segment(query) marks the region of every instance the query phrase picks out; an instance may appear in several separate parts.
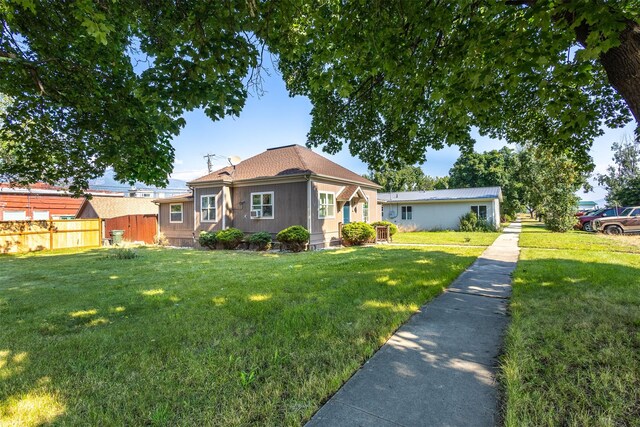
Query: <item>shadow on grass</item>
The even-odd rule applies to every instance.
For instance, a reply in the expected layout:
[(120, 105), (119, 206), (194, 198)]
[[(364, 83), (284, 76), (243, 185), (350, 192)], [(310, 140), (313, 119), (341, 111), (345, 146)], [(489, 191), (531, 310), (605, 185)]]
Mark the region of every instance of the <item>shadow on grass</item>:
[(32, 405), (34, 411), (20, 410), (23, 423), (36, 425), (42, 422), (132, 424), (200, 424), (216, 418), (222, 424), (298, 424), (309, 417), (418, 307), (441, 292), (481, 251), (476, 249), (429, 250), (422, 248), (352, 248), (345, 250), (297, 254), (269, 254), (140, 249), (140, 257), (130, 260), (106, 260), (104, 249), (80, 253), (0, 257), (0, 321), (3, 327), (0, 333), (0, 415), (0, 423), (14, 421), (23, 396), (36, 396), (49, 401), (49, 407)]

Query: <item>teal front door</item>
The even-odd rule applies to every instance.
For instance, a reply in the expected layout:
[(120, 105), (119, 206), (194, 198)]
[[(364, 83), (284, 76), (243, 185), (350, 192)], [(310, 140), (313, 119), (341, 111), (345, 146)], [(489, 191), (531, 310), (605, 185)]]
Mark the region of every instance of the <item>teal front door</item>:
[(350, 222), (350, 202), (346, 202), (344, 205), (343, 210), (343, 223), (345, 224), (349, 224)]

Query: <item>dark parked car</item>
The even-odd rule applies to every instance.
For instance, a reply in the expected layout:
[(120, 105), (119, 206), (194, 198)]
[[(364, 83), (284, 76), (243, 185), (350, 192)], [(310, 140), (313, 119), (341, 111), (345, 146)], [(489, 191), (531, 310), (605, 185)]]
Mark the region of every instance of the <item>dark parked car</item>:
[(595, 231), (601, 231), (607, 234), (615, 234), (617, 235), (627, 233), (640, 233), (640, 206), (634, 207), (627, 208), (618, 216), (597, 219), (593, 221)]
[(610, 207), (608, 208), (601, 209), (589, 214), (578, 217), (578, 221), (577, 228), (589, 232), (594, 231), (592, 225), (592, 221), (599, 218), (604, 218), (618, 216), (624, 211), (625, 207)]

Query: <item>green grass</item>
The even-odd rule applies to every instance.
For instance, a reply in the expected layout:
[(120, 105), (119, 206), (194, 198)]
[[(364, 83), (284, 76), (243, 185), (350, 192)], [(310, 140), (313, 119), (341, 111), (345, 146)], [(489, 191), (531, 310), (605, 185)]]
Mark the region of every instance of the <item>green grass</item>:
[(296, 254), (140, 249), (135, 259), (110, 259), (105, 250), (0, 257), (0, 425), (39, 425), (53, 422), (64, 425), (298, 425), (307, 420), (418, 307), (441, 292), (482, 250), (475, 248), (370, 247)]
[(477, 246), (489, 246), (501, 234), (498, 232), (469, 232), (447, 231), (420, 231), (416, 232), (398, 232), (393, 237), (393, 243), (412, 244), (454, 245)]
[(542, 225), (538, 223), (523, 223), (523, 232), (520, 238), (520, 246), (524, 248), (570, 249), (575, 250), (598, 251), (627, 252), (640, 253), (640, 239), (636, 236), (631, 235), (619, 236), (610, 236), (599, 233), (592, 233), (574, 230), (564, 233), (555, 233), (548, 230)]
[[(537, 229), (525, 227), (520, 239), (525, 245), (546, 246), (554, 249), (524, 248), (515, 273), (511, 307), (512, 321), (507, 333), (500, 377), (506, 396), (505, 425), (510, 426), (592, 426), (638, 425), (640, 418), (640, 254), (616, 252), (621, 248), (615, 245), (608, 251), (595, 250), (602, 236), (571, 233), (550, 235)], [(585, 239), (595, 239), (593, 244), (585, 246)]]

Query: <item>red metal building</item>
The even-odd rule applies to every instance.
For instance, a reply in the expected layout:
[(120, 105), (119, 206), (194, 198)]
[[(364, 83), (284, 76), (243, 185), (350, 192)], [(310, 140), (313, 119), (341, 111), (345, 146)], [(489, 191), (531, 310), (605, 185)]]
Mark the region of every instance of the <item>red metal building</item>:
[[(33, 184), (29, 188), (19, 187), (12, 187), (7, 183), (0, 183), (0, 221), (33, 220), (41, 220), (74, 218), (85, 198), (74, 198), (63, 188), (41, 183)], [(116, 197), (123, 197), (122, 193), (117, 193), (105, 191), (91, 191), (91, 195), (96, 195)]]

